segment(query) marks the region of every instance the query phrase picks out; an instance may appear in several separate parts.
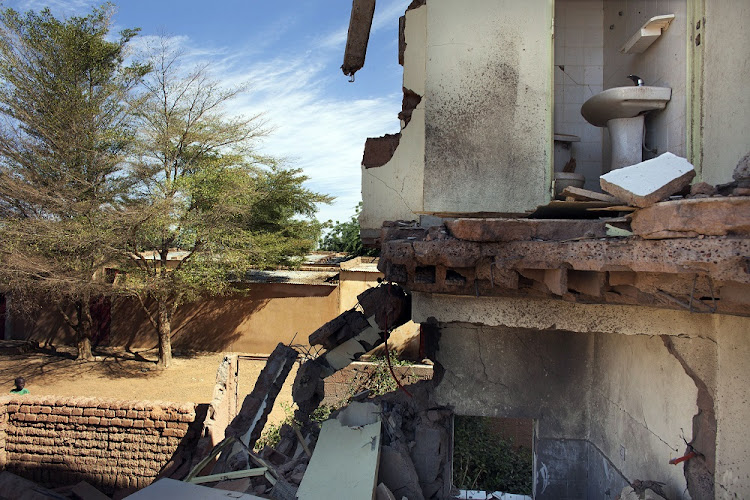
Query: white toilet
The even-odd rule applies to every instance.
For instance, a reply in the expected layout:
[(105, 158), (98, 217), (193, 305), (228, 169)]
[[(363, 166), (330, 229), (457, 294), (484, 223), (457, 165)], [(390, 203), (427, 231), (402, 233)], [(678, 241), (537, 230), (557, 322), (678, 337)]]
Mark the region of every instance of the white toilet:
[(585, 182), (585, 177), (581, 174), (574, 172), (563, 172), (562, 170), (572, 157), (572, 146), (574, 142), (580, 142), (580, 138), (574, 135), (558, 133), (554, 133), (554, 187), (555, 197), (560, 197), (563, 189), (570, 186), (582, 188)]

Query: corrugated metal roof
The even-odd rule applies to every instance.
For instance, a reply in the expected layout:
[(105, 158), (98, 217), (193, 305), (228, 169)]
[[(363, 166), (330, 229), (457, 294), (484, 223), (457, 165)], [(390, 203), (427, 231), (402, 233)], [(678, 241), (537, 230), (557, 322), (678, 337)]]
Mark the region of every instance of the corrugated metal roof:
[(292, 284), (313, 285), (330, 286), (334, 287), (338, 285), (338, 272), (308, 271), (278, 270), (260, 271), (262, 270), (254, 270), (246, 273), (244, 282), (253, 283), (281, 283)]

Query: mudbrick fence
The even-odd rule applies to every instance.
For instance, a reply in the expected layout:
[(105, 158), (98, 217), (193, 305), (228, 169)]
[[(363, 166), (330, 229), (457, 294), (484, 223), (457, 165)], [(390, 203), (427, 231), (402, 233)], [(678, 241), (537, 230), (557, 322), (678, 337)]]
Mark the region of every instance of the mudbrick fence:
[(59, 486), (84, 480), (104, 491), (110, 492), (122, 488), (141, 488), (151, 483), (163, 468), (191, 450), (189, 444), (195, 436), (196, 405), (163, 402), (125, 401), (84, 397), (28, 396), (0, 396), (0, 466), (4, 469), (42, 484)]

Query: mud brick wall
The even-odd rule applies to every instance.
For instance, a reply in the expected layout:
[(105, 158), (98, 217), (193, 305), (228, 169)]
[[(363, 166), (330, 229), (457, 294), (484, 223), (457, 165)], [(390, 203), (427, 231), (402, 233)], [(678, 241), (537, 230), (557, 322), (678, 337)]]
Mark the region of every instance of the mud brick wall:
[[(373, 377), (378, 369), (378, 364), (370, 362), (354, 362), (343, 369), (338, 371), (325, 379), (325, 396), (322, 404), (336, 404), (362, 390), (367, 386), (367, 381)], [(394, 372), (400, 383), (405, 386), (424, 380), (432, 379), (433, 373), (433, 367), (429, 365), (412, 365), (408, 366), (393, 366)]]
[(0, 398), (0, 468), (49, 486), (60, 486), (84, 480), (108, 492), (122, 488), (143, 487), (151, 483), (160, 471), (173, 457), (181, 452), (181, 443), (192, 433), (191, 424), (196, 418), (196, 405), (161, 402), (126, 401), (84, 397), (7, 396)]

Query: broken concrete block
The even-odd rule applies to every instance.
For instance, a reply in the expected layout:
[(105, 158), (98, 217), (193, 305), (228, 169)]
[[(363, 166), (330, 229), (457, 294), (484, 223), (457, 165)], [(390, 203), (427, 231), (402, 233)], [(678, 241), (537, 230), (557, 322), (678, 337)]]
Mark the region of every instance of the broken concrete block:
[(84, 481), (81, 481), (71, 488), (70, 490), (75, 496), (81, 500), (110, 500), (110, 497), (109, 497), (90, 484)]
[(325, 324), (309, 336), (309, 341), (310, 345), (321, 345), (325, 350), (330, 350), (343, 343), (370, 326), (365, 315), (358, 311), (354, 310), (348, 310)]
[(251, 487), (252, 479), (249, 477), (239, 479), (221, 481), (213, 486), (213, 488), (244, 493), (248, 491)]
[(375, 0), (353, 0), (343, 64), (341, 68), (344, 74), (351, 77), (364, 65), (369, 36), (375, 9)]
[(619, 498), (622, 500), (665, 500), (664, 497), (654, 492), (652, 489), (648, 488), (641, 493), (636, 492), (634, 488), (630, 486), (626, 486), (620, 493)]
[(539, 240), (552, 241), (560, 241), (581, 238), (597, 238), (604, 237), (606, 233), (605, 222), (600, 220), (572, 219), (551, 219), (473, 218), (461, 218), (453, 220), (446, 221), (445, 224), (450, 234), (456, 239), (480, 242), (501, 242)]
[(712, 196), (717, 194), (717, 190), (715, 186), (705, 182), (699, 182), (691, 186), (690, 193), (691, 196)]
[(637, 211), (632, 214), (631, 226), (633, 233), (646, 239), (691, 238), (701, 235), (712, 236), (735, 235), (750, 235), (750, 198), (744, 197), (717, 197), (708, 198), (677, 200), (659, 203)]
[(393, 329), (407, 322), (410, 318), (410, 298), (399, 285), (391, 284), (381, 284), (380, 286), (368, 289), (357, 297), (359, 303), (363, 309), (365, 317), (369, 318), (374, 315), (377, 323), (381, 330), (388, 328)]
[(384, 484), (399, 498), (404, 496), (412, 500), (425, 500), (419, 483), (419, 479), (413, 463), (407, 452), (399, 452), (396, 448), (389, 446), (383, 446), (381, 452), (378, 481)]
[(221, 455), (213, 470), (216, 473), (238, 470), (247, 466), (249, 458), (246, 449), (251, 449), (260, 436), (277, 397), (297, 357), (297, 352), (289, 346), (279, 343), (270, 356), (266, 364), (261, 372), (251, 393), (246, 396), (239, 413), (235, 417), (225, 431), (225, 436), (237, 438), (242, 444), (236, 443), (222, 451)]
[(600, 183), (603, 190), (633, 206), (647, 207), (685, 189), (696, 175), (693, 166), (687, 160), (670, 153), (664, 153), (658, 157), (635, 165), (614, 170), (600, 177)]
[(297, 497), (301, 500), (310, 500), (324, 498), (339, 498), (371, 500), (375, 493), (380, 447), (381, 424), (378, 416), (377, 421), (371, 424), (349, 427), (337, 419), (330, 419), (324, 422), (312, 457), (297, 492)]
[(737, 182), (739, 187), (744, 187), (742, 188), (750, 187), (750, 151), (744, 157), (740, 159), (733, 172), (733, 179)]
[(567, 186), (562, 191), (561, 195), (566, 198), (571, 198), (575, 201), (598, 201), (617, 204), (622, 203), (621, 200), (607, 194), (588, 190), (571, 186)]
[(423, 425), (418, 426), (415, 431), (415, 440), (416, 444), (411, 451), (411, 457), (418, 475), (420, 484), (423, 486), (434, 483), (440, 473), (442, 463), (442, 457), (447, 448), (448, 440), (447, 434), (442, 427)]
[(376, 404), (369, 402), (352, 402), (340, 411), (336, 418), (343, 425), (351, 427), (356, 427), (371, 424), (380, 421), (380, 408)]
[(396, 498), (393, 494), (384, 483), (381, 482), (377, 487), (375, 500), (396, 500)]
[(327, 322), (311, 334), (308, 339), (309, 345), (322, 345), (329, 337), (333, 336), (342, 328), (346, 325), (346, 322), (342, 315), (340, 315)]
[(241, 500), (256, 500), (261, 498), (254, 495), (227, 491), (193, 484), (181, 481), (164, 478), (129, 496), (128, 498), (134, 500), (161, 500), (171, 498), (178, 498), (182, 500), (223, 500), (229, 498)]

